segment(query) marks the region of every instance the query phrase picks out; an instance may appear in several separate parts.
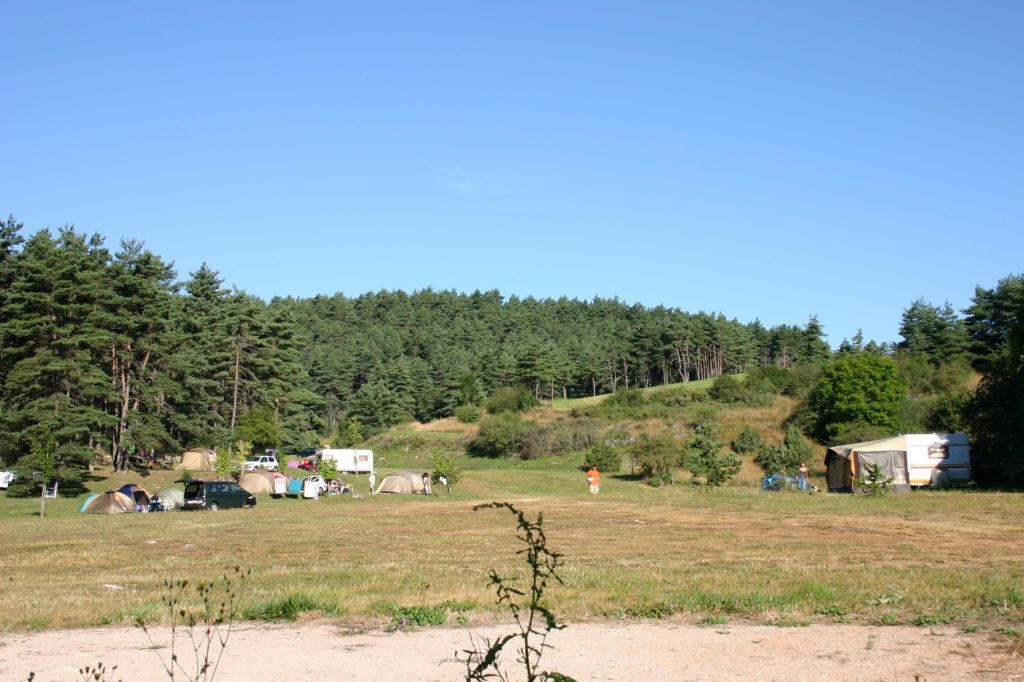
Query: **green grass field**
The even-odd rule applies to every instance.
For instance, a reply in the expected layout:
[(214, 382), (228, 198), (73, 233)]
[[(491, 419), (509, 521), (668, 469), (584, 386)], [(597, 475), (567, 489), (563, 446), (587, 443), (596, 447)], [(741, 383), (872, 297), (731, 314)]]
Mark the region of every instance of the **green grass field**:
[[(782, 625), (837, 621), (870, 624), (952, 624), (973, 628), (1021, 627), (1024, 622), (1024, 496), (1002, 493), (921, 491), (875, 499), (842, 495), (759, 492), (749, 481), (708, 492), (685, 484), (655, 489), (624, 475), (606, 475), (600, 496), (590, 496), (577, 460), (494, 461), (459, 457), (464, 476), (452, 495), (333, 497), (315, 501), (261, 497), (255, 510), (81, 516), (76, 511), (83, 498), (48, 500), (46, 518), (38, 518), (39, 500), (0, 497), (0, 581), (0, 630), (9, 631), (165, 620), (160, 601), (166, 579), (213, 580), (236, 565), (253, 570), (242, 598), (244, 612), (258, 618), (283, 602), (301, 605), (299, 617), (330, 617), (359, 626), (385, 625), (397, 608), (459, 604), (459, 619), (482, 623), (497, 617), (486, 575), (491, 567), (503, 575), (525, 575), (509, 513), (472, 510), (479, 501), (509, 501), (533, 514), (543, 511), (550, 547), (565, 555), (564, 584), (549, 589), (549, 604), (563, 620), (638, 618), (739, 619)], [(98, 478), (89, 485), (103, 491), (134, 480), (153, 491), (174, 482), (174, 472), (156, 472), (145, 479), (133, 474)], [(427, 449), (402, 447), (399, 438), (383, 456), (389, 468), (431, 466)], [(366, 478), (354, 478), (357, 491), (366, 493)]]

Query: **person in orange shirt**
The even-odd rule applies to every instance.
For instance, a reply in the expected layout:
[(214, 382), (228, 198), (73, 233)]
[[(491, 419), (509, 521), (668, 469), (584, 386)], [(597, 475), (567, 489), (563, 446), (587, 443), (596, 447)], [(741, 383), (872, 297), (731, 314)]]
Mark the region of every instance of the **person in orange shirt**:
[(592, 466), (587, 475), (587, 480), (589, 484), (591, 494), (598, 494), (600, 489), (600, 475), (596, 466)]

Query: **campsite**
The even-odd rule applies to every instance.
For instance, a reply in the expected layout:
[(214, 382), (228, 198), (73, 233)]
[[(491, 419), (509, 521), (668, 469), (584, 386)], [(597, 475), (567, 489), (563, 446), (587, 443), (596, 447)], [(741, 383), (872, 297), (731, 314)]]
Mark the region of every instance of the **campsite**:
[[(369, 474), (344, 474), (351, 494), (304, 496), (298, 456), (282, 460), (282, 471), (245, 471), (238, 481), (259, 500), (254, 508), (182, 513), (108, 513), (145, 502), (145, 495), (170, 498), (187, 478), (214, 478), (215, 452), (182, 453), (193, 469), (97, 470), (88, 496), (48, 499), (45, 519), (38, 518), (38, 499), (0, 497), (6, 588), (0, 595), (0, 624), (4, 639), (30, 652), (53, 630), (110, 627), (127, 670), (147, 670), (136, 622), (159, 628), (168, 622), (160, 603), (169, 579), (217, 580), (235, 565), (252, 571), (236, 613), (243, 632), (229, 656), (266, 655), (253, 635), (263, 630), (287, 642), (276, 620), (347, 634), (338, 642), (339, 665), (351, 665), (342, 642), (366, 635), (366, 646), (386, 657), (405, 635), (389, 634), (405, 614), (427, 610), (453, 630), (442, 637), (464, 642), (470, 631), (499, 629), (505, 618), (487, 584), (487, 574), (522, 575), (514, 526), (506, 515), (473, 507), (492, 500), (510, 501), (531, 515), (542, 513), (550, 546), (565, 556), (564, 580), (545, 597), (558, 619), (574, 628), (598, 628), (589, 637), (650, 626), (646, 641), (671, 651), (682, 627), (694, 642), (712, 629), (727, 661), (747, 660), (733, 646), (749, 647), (751, 639), (807, 649), (832, 640), (818, 628), (859, 627), (871, 646), (892, 627), (904, 644), (889, 660), (862, 652), (851, 675), (868, 667), (937, 672), (961, 668), (936, 667), (927, 649), (929, 632), (949, 633), (944, 646), (987, 652), (985, 665), (964, 663), (972, 679), (986, 679), (987, 665), (1020, 666), (1018, 633), (1024, 620), (1024, 575), (1017, 557), (1024, 540), (1024, 503), (1017, 494), (939, 487), (883, 496), (760, 490), (762, 473), (749, 458), (734, 481), (714, 491), (693, 485), (651, 486), (632, 473), (627, 460), (618, 472), (605, 472), (600, 496), (588, 493), (579, 453), (527, 460), (473, 456), (465, 449), (476, 428), (453, 419), (396, 428), (370, 441), (379, 472), (371, 495)], [(781, 398), (772, 407), (733, 409), (723, 424), (729, 435), (748, 423), (774, 423), (792, 407)], [(423, 495), (423, 477), (439, 450), (451, 454), (462, 475), (451, 490), (437, 485)], [(819, 447), (812, 462), (811, 482), (824, 491), (828, 482), (827, 449)], [(563, 419), (578, 403), (539, 410), (537, 419)], [(651, 652), (644, 656), (672, 671), (679, 659)], [(432, 638), (424, 631), (423, 655), (433, 657)], [(102, 514), (77, 513), (91, 505), (108, 509)], [(448, 673), (435, 679), (457, 678), (449, 662)], [(709, 659), (705, 671), (725, 664)], [(558, 635), (571, 647), (574, 635)]]

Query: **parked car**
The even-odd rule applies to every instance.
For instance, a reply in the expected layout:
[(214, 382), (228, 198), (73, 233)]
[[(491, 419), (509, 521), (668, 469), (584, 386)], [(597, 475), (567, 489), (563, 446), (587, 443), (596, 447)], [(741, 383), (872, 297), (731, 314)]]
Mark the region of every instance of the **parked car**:
[(319, 475), (312, 475), (314, 476), (309, 476), (303, 479), (305, 483), (306, 482), (312, 481), (317, 483), (319, 490), (321, 494), (328, 492), (328, 484), (324, 477)]
[(265, 454), (251, 456), (245, 461), (244, 465), (245, 471), (254, 471), (259, 468), (266, 469), (272, 471), (279, 471), (280, 467), (277, 459), (275, 455), (269, 455)]
[(16, 477), (14, 473), (10, 471), (0, 471), (0, 490), (6, 490), (9, 486), (10, 483), (14, 481)]
[(206, 509), (214, 511), (224, 508), (240, 508), (256, 506), (256, 498), (236, 483), (229, 481), (200, 481), (194, 480), (187, 483), (185, 487), (183, 509)]

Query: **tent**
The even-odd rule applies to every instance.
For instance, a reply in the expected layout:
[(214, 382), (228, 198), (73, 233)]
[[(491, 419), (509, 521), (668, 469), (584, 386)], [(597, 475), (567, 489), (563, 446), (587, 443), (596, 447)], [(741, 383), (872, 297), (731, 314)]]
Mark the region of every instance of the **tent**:
[(159, 490), (158, 494), (160, 498), (164, 503), (167, 508), (179, 508), (183, 506), (184, 500), (184, 493), (182, 490), (174, 488), (167, 488)]
[(100, 495), (97, 493), (92, 493), (86, 498), (80, 507), (78, 511), (83, 513), (88, 506), (95, 498)]
[(133, 499), (136, 505), (148, 506), (151, 498), (150, 494), (143, 488), (136, 484), (126, 484), (118, 489), (118, 491)]
[(407, 471), (398, 471), (387, 475), (381, 481), (376, 491), (377, 494), (384, 493), (412, 494), (424, 492), (423, 477), (424, 473), (415, 473)]
[(273, 473), (262, 469), (258, 469), (253, 471), (242, 474), (238, 482), (241, 487), (251, 494), (274, 494), (275, 490), (274, 477)]
[(199, 449), (194, 449), (183, 453), (181, 462), (175, 466), (175, 470), (200, 471), (213, 471), (217, 456), (213, 450)]
[(106, 513), (123, 513), (135, 511), (135, 504), (132, 498), (118, 491), (110, 491), (97, 496), (86, 506), (82, 510), (83, 513), (101, 514)]
[(854, 492), (856, 479), (865, 477), (869, 464), (879, 464), (886, 478), (891, 479), (890, 488), (899, 491), (907, 491), (913, 486), (941, 486), (953, 483), (965, 483), (971, 481), (969, 449), (966, 434), (908, 434), (866, 442), (833, 446), (827, 450), (825, 460), (827, 483), (829, 492)]

